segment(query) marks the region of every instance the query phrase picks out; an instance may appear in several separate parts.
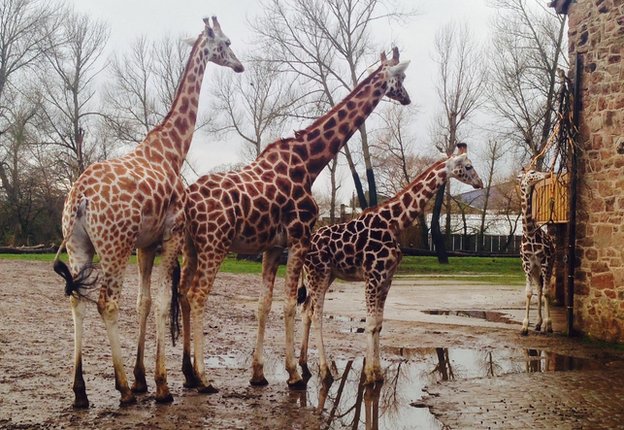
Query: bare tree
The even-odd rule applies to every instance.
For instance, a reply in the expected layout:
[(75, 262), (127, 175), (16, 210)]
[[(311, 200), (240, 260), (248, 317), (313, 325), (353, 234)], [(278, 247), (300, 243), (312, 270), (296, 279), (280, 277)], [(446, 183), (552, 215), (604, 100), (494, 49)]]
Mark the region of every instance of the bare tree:
[(151, 42), (145, 37), (140, 37), (131, 44), (129, 52), (113, 59), (111, 66), (113, 78), (113, 83), (106, 88), (105, 100), (106, 122), (114, 137), (126, 143), (139, 143), (144, 139), (147, 133), (165, 117), (171, 105), (191, 47), (181, 39), (166, 36), (161, 39)]
[(487, 166), (483, 199), (483, 205), (481, 214), (478, 245), (480, 250), (483, 244), (483, 237), (486, 231), (486, 217), (489, 206), (492, 186), (495, 180), (496, 167), (504, 154), (504, 146), (496, 139), (490, 139), (486, 148), (484, 156), (487, 163)]
[(246, 144), (244, 152), (244, 158), (250, 161), (256, 158), (261, 152), (265, 145), (281, 134), (291, 111), (301, 102), (301, 96), (294, 79), (282, 75), (273, 63), (258, 59), (252, 59), (246, 62), (249, 66), (247, 71), (243, 74), (219, 73), (218, 84), (213, 87), (212, 92), (214, 103), (211, 110), (215, 115), (206, 130), (210, 133), (220, 135), (233, 133), (242, 139)]
[[(400, 19), (410, 14), (401, 10), (389, 0), (330, 0), (323, 2), (312, 0), (266, 0), (263, 5), (265, 11), (264, 15), (255, 26), (256, 31), (261, 37), (270, 53), (270, 57), (286, 71), (296, 74), (308, 87), (311, 99), (334, 106), (339, 93), (347, 92), (357, 85), (367, 60), (376, 49), (370, 43), (371, 26), (375, 21)], [(349, 165), (361, 208), (377, 204), (376, 185), (366, 128), (364, 124), (360, 129), (362, 152), (365, 165), (370, 202), (367, 200), (348, 145), (343, 148)], [(317, 114), (316, 110), (311, 114)]]
[(109, 30), (105, 24), (91, 19), (87, 16), (68, 11), (62, 21), (59, 34), (55, 36), (61, 39), (62, 43), (57, 44), (55, 38), (50, 38), (44, 54), (50, 69), (41, 70), (42, 95), (44, 102), (42, 113), (46, 129), (48, 142), (59, 148), (59, 156), (66, 166), (66, 172), (70, 181), (74, 179), (92, 162), (99, 158), (96, 145), (88, 145), (89, 140), (85, 141), (85, 136), (95, 128), (95, 117), (102, 115), (96, 108), (94, 81), (103, 68), (101, 57), (109, 36)]
[[(422, 171), (435, 161), (433, 157), (414, 154), (414, 146), (415, 138), (410, 129), (410, 125), (412, 124), (417, 113), (417, 107), (402, 107), (392, 104), (381, 110), (379, 117), (381, 121), (381, 128), (375, 132), (373, 139), (375, 143), (371, 145), (371, 151), (375, 164), (376, 178), (379, 192), (386, 197), (393, 196), (404, 188)], [(420, 243), (425, 245), (428, 241), (428, 229), (424, 210), (418, 216)]]
[(50, 39), (50, 34), (55, 30), (55, 5), (43, 0), (3, 0), (0, 4), (0, 119), (3, 123), (0, 127), (1, 133), (10, 121), (10, 111), (12, 103), (17, 95), (14, 93), (8, 95), (7, 91), (20, 87), (17, 77), (21, 73), (35, 65), (42, 55), (42, 45)]
[[(448, 155), (452, 154), (456, 146), (460, 141), (461, 132), (470, 118), (483, 105), (486, 77), (483, 52), (471, 36), (468, 27), (449, 24), (436, 35), (434, 59), (438, 65), (439, 80), (436, 86), (439, 99), (442, 105), (442, 113), (439, 117), (434, 130), (434, 141), (438, 150)], [(450, 208), (450, 191), (447, 185), (440, 188), (435, 199), (431, 225), (432, 239), (435, 245), (439, 262), (444, 264), (448, 263), (445, 240), (440, 228), (439, 221), (444, 197), (446, 192), (447, 208)], [(450, 211), (446, 213), (446, 236), (450, 234)]]
[[(557, 15), (543, 2), (528, 0), (493, 0), (492, 4), (499, 14), (495, 22), (495, 34), (492, 52), (492, 83), (489, 93), (493, 111), (505, 121), (497, 121), (497, 128), (502, 131), (503, 137), (514, 144), (523, 153), (520, 155), (533, 157), (541, 153), (548, 140), (556, 113), (557, 85), (557, 68), (566, 68), (565, 15)], [(540, 169), (543, 161), (543, 155), (537, 162)]]

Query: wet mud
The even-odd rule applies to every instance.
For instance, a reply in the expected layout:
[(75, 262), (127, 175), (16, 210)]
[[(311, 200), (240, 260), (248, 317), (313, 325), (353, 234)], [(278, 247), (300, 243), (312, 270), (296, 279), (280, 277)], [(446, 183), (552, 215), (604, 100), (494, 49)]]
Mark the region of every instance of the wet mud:
[[(283, 360), (282, 281), (276, 284), (273, 307), (267, 326), (265, 373), (270, 385), (256, 388), (249, 385), (251, 357), (256, 331), (255, 313), (259, 291), (259, 276), (220, 274), (208, 302), (204, 331), (206, 336), (206, 366), (209, 377), (220, 392), (209, 396), (182, 387), (181, 344), (166, 346), (169, 386), (174, 397), (173, 404), (157, 405), (153, 399), (154, 323), (149, 319), (146, 358), (149, 390), (135, 405), (120, 407), (113, 376), (110, 349), (102, 323), (95, 307), (90, 305), (85, 323), (84, 369), (90, 409), (73, 410), (72, 374), (73, 328), (68, 301), (63, 294), (63, 284), (46, 263), (0, 261), (0, 428), (113, 428), (326, 429), (360, 428), (383, 429), (434, 429), (471, 427), (466, 405), (473, 397), (466, 390), (490, 389), (492, 383), (501, 394), (519, 381), (547, 378), (556, 387), (557, 375), (589, 377), (594, 381), (624, 369), (622, 352), (605, 346), (567, 339), (562, 333), (564, 326), (563, 313), (556, 311), (553, 334), (530, 333), (526, 338), (519, 335), (523, 304), (522, 286), (495, 286), (449, 281), (398, 278), (387, 302), (381, 341), (385, 382), (376, 386), (363, 386), (363, 358), (366, 342), (363, 288), (358, 284), (338, 283), (326, 296), (324, 334), (336, 382), (326, 387), (316, 378), (316, 349), (312, 339), (309, 364), (313, 374), (304, 391), (290, 391), (287, 386)], [(127, 375), (131, 382), (137, 327), (135, 309), (137, 277), (135, 266), (128, 269), (120, 314), (120, 333)], [(487, 397), (472, 409), (484, 408), (476, 418), (487, 423)], [(299, 342), (301, 325), (298, 318), (296, 338)], [(534, 419), (535, 428), (544, 421)]]

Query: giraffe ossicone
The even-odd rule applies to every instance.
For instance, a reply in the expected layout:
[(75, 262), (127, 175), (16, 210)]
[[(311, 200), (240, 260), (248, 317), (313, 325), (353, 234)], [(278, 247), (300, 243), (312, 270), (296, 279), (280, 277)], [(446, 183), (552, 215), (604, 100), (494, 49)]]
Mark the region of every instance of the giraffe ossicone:
[(311, 325), (314, 325), (319, 356), (320, 379), (328, 383), (333, 381), (325, 351), (322, 333), (324, 297), (332, 282), (337, 278), (349, 281), (364, 281), (367, 312), (366, 327), (367, 345), (365, 371), (366, 383), (370, 384), (384, 380), (380, 362), (379, 336), (382, 328), (384, 304), (402, 255), (399, 245), (399, 233), (413, 224), (430, 199), (451, 177), (477, 188), (482, 188), (483, 184), (468, 158), (465, 146), (460, 146), (456, 154), (434, 163), (395, 196), (376, 207), (367, 209), (358, 217), (348, 222), (322, 227), (312, 236), (310, 248), (304, 263), (304, 290), (298, 295), (304, 302), (302, 314), (304, 325), (299, 361), (304, 375), (311, 376), (308, 366), (308, 348)]
[[(298, 280), (318, 212), (311, 190), (312, 184), (320, 173), (364, 122), (384, 96), (404, 104), (410, 104), (409, 96), (403, 85), (407, 63), (399, 63), (399, 51), (395, 48), (391, 59), (382, 56), (380, 66), (360, 83), (339, 103), (305, 129), (295, 132), (294, 137), (281, 139), (268, 145), (255, 161), (238, 171), (205, 175), (189, 187), (187, 204), (188, 238), (185, 245), (180, 298), (183, 320), (184, 343), (183, 366), (187, 387), (195, 387), (204, 392), (215, 392), (205, 375), (203, 322), (205, 305), (219, 267), (228, 252), (254, 253), (263, 252), (262, 292), (258, 304), (258, 328), (252, 362), (251, 385), (266, 385), (263, 353), (266, 321), (271, 307), (274, 283), (280, 257), (285, 248), (289, 249), (285, 290), (284, 316), (285, 328), (285, 366), (288, 372), (288, 384), (292, 389), (306, 386), (298, 372), (294, 352), (294, 326)], [(193, 341), (193, 360), (191, 360), (191, 336)]]
[[(96, 281), (99, 287), (98, 310), (105, 324), (111, 348), (116, 388), (120, 391), (122, 405), (136, 402), (134, 392), (147, 392), (143, 360), (147, 318), (151, 305), (151, 275), (157, 248), (161, 244), (161, 263), (156, 270), (156, 320), (157, 342), (155, 380), (157, 402), (170, 402), (173, 398), (168, 389), (164, 352), (166, 319), (170, 312), (173, 292), (177, 290), (176, 273), (179, 269), (177, 259), (183, 240), (185, 192), (180, 170), (190, 146), (195, 124), (200, 90), (206, 64), (210, 62), (242, 72), (244, 68), (229, 47), (230, 41), (222, 32), (217, 19), (213, 16), (211, 28), (209, 20), (204, 20), (204, 29), (194, 43), (169, 112), (162, 122), (149, 132), (144, 141), (125, 156), (92, 164), (84, 171), (73, 185), (66, 199), (62, 217), (63, 241), (54, 262), (54, 270), (65, 279), (74, 321), (74, 407), (85, 408), (89, 406), (82, 368), (83, 323), (87, 300), (82, 293), (86, 283)], [(137, 309), (139, 316), (139, 337), (134, 372), (135, 382), (130, 390), (124, 368), (118, 329), (119, 300), (128, 259), (133, 248), (137, 248), (140, 282)], [(90, 266), (96, 252), (100, 258), (97, 280), (90, 278), (86, 269)], [(62, 248), (67, 248), (69, 267), (58, 258)]]

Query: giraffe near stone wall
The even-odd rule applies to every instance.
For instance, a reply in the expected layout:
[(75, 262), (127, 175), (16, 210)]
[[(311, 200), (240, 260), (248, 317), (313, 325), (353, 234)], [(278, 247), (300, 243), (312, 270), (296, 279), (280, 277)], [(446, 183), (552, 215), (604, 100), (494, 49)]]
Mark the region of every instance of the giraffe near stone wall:
[[(289, 249), (285, 290), (286, 296), (284, 305), (286, 368), (289, 374), (288, 384), (292, 389), (305, 386), (299, 373), (294, 355), (294, 326), (297, 284), (310, 236), (318, 215), (318, 208), (312, 196), (311, 188), (314, 181), (323, 169), (336, 155), (385, 95), (405, 105), (411, 102), (403, 86), (404, 72), (409, 62), (399, 63), (398, 49), (394, 48), (392, 58), (388, 60), (382, 53), (380, 66), (358, 85), (347, 97), (307, 128), (295, 133), (294, 137), (281, 139), (267, 146), (255, 161), (238, 171), (205, 175), (188, 189), (187, 214), (189, 230), (184, 252), (184, 261), (180, 291), (184, 339), (183, 368), (187, 387), (197, 387), (200, 392), (216, 392), (205, 376), (203, 320), (205, 304), (220, 265), (229, 251), (243, 253), (263, 252), (262, 289), (257, 312), (258, 325), (257, 338), (252, 361), (251, 385), (267, 385), (263, 367), (263, 347), (266, 321), (271, 307), (274, 283), (280, 256), (285, 248)], [(191, 364), (191, 323), (194, 352)]]
[[(75, 408), (86, 408), (89, 404), (82, 372), (83, 321), (87, 303), (86, 289), (89, 284), (99, 286), (98, 310), (105, 324), (112, 351), (116, 388), (121, 392), (121, 405), (136, 402), (133, 392), (147, 392), (143, 361), (146, 324), (151, 305), (150, 282), (157, 247), (161, 246), (162, 261), (157, 270), (157, 308), (156, 312), (157, 346), (155, 380), (157, 387), (156, 402), (169, 402), (173, 400), (167, 385), (164, 346), (166, 318), (169, 313), (173, 287), (176, 291), (179, 277), (178, 257), (184, 238), (184, 214), (185, 188), (179, 173), (191, 143), (196, 121), (198, 101), (205, 68), (208, 61), (242, 72), (244, 68), (229, 47), (230, 41), (222, 32), (217, 19), (213, 16), (211, 28), (208, 18), (204, 19), (205, 27), (194, 43), (170, 110), (162, 122), (149, 132), (144, 141), (127, 155), (90, 165), (73, 185), (65, 201), (62, 222), (64, 240), (55, 259), (54, 270), (66, 280), (66, 293), (70, 298), (75, 330), (74, 375)], [(140, 279), (137, 309), (139, 316), (139, 338), (134, 373), (136, 382), (130, 390), (124, 369), (118, 330), (118, 304), (128, 259), (136, 247)], [(59, 255), (64, 246), (68, 251), (69, 267), (59, 260)], [(100, 259), (96, 277), (93, 273), (92, 259), (96, 252)]]
[[(550, 302), (549, 285), (553, 270), (554, 256), (555, 251), (554, 242), (548, 233), (541, 228), (533, 218), (532, 207), (532, 193), (536, 183), (551, 176), (549, 172), (541, 172), (530, 169), (521, 172), (518, 176), (520, 186), (522, 219), (523, 231), (520, 250), (522, 266), (526, 276), (526, 309), (521, 332), (524, 336), (528, 334), (530, 304), (533, 293), (533, 288), (537, 288), (537, 301), (538, 317), (535, 327), (535, 331), (540, 331), (543, 322), (545, 332), (552, 332), (552, 322), (550, 316)], [(544, 301), (545, 318), (542, 322), (542, 294)]]
[(322, 227), (312, 237), (310, 247), (303, 266), (305, 285), (299, 295), (301, 301), (305, 300), (302, 313), (304, 328), (299, 361), (305, 378), (311, 376), (307, 363), (310, 326), (314, 324), (319, 355), (320, 378), (327, 384), (334, 380), (329, 369), (323, 342), (322, 331), (323, 306), (325, 295), (329, 287), (336, 278), (351, 281), (364, 281), (367, 312), (366, 326), (367, 346), (365, 361), (366, 384), (383, 381), (380, 363), (379, 338), (382, 327), (384, 304), (402, 256), (398, 241), (400, 232), (414, 224), (430, 199), (451, 177), (477, 188), (482, 188), (483, 184), (467, 156), (465, 144), (458, 144), (459, 153), (434, 163), (394, 197), (376, 207), (367, 209), (356, 218), (347, 222)]

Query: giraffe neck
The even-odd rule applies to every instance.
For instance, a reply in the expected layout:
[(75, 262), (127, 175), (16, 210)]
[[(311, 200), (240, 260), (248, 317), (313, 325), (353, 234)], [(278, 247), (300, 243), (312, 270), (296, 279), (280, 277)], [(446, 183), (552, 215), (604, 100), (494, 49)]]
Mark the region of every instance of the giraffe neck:
[(447, 164), (447, 160), (441, 160), (430, 167), (416, 178), (406, 187), (395, 196), (382, 204), (370, 210), (377, 213), (391, 224), (397, 232), (405, 229), (414, 224), (419, 214), (423, 212), (427, 203), (446, 182), (449, 175)]
[(145, 141), (145, 145), (150, 147), (144, 151), (149, 158), (153, 158), (159, 161), (168, 162), (176, 172), (180, 171), (183, 162), (189, 150), (195, 127), (200, 90), (209, 54), (206, 51), (206, 40), (203, 32), (193, 45), (189, 58), (182, 75), (171, 108), (163, 121), (152, 130)]
[[(327, 164), (334, 158), (349, 139), (364, 122), (386, 93), (388, 73), (387, 69), (380, 67), (355, 87), (348, 96), (335, 106), (327, 113), (317, 119), (306, 129), (295, 133), (295, 137), (287, 141), (291, 151), (298, 154), (302, 160), (312, 183)], [(271, 157), (274, 152), (280, 150), (280, 140), (268, 146), (259, 156), (258, 160)]]
[(536, 227), (536, 223), (532, 213), (532, 195), (533, 187), (523, 187), (521, 191), (522, 192), (521, 196), (522, 198), (521, 205), (523, 220), (523, 235), (527, 236), (531, 236), (535, 231)]

